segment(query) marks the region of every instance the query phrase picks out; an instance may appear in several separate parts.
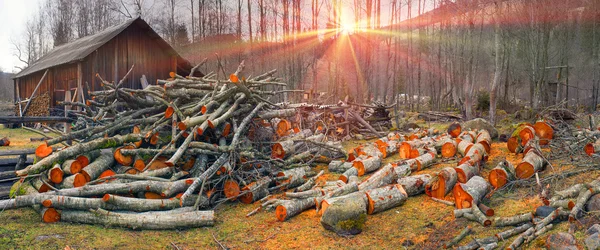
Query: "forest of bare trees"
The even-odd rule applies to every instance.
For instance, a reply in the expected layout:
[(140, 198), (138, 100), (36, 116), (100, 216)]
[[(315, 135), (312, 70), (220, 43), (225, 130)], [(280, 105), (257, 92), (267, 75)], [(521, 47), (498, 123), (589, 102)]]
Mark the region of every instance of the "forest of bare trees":
[[(228, 46), (213, 46), (190, 58), (195, 64), (205, 57), (216, 59), (202, 70), (224, 73), (234, 71), (241, 60), (246, 60), (249, 72), (260, 72), (276, 68), (281, 76), (294, 88), (324, 93), (319, 101), (333, 103), (347, 96), (361, 103), (376, 101), (391, 103), (398, 101), (410, 110), (432, 110), (460, 109), (468, 120), (489, 107), (479, 107), (482, 99), (491, 101), (490, 118), (494, 120), (495, 108), (512, 111), (524, 106), (535, 108), (558, 103), (573, 108), (597, 109), (600, 90), (600, 2), (589, 0), (513, 0), (509, 1), (477, 0), (234, 0), (101, 0), (95, 1), (45, 0), (28, 20), (25, 31), (13, 40), (16, 55), (25, 67), (54, 47), (84, 36), (95, 33), (129, 18), (140, 16), (186, 57), (212, 37), (229, 34), (236, 36), (236, 41)], [(289, 98), (303, 97), (290, 94)]]

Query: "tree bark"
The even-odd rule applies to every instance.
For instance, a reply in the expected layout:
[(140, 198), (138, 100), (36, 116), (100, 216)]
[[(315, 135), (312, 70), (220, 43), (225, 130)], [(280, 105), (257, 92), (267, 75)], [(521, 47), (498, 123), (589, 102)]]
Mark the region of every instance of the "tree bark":
[(389, 209), (400, 205), (404, 203), (408, 197), (407, 193), (402, 186), (398, 184), (393, 184), (395, 185), (391, 185), (369, 190), (365, 192), (367, 197), (368, 203), (367, 210), (367, 214), (373, 214), (384, 211)]
[(402, 186), (405, 190), (406, 191), (408, 196), (415, 196), (425, 192), (425, 188), (430, 182), (432, 178), (429, 174), (425, 174), (421, 175), (416, 175), (403, 177), (397, 180), (398, 184), (402, 185)]
[(129, 134), (124, 136), (118, 136), (106, 138), (101, 138), (84, 143), (77, 144), (48, 156), (35, 164), (27, 167), (25, 169), (16, 171), (17, 176), (23, 176), (29, 174), (34, 174), (42, 172), (52, 167), (52, 164), (56, 162), (62, 162), (67, 159), (76, 157), (77, 155), (97, 149), (109, 148), (121, 145), (128, 142), (133, 142), (141, 140), (142, 136), (138, 134)]
[(140, 213), (136, 214), (116, 212), (110, 212), (100, 208), (92, 211), (62, 210), (60, 216), (60, 221), (75, 223), (91, 224), (108, 226), (121, 227), (139, 230), (168, 230), (210, 226), (214, 225), (214, 211), (197, 211), (177, 213), (173, 213), (169, 211), (157, 212), (153, 212), (148, 214)]
[(512, 181), (516, 180), (516, 175), (514, 166), (509, 162), (505, 160), (499, 162), (495, 168), (490, 171), (488, 179), (493, 188), (497, 189), (502, 187), (508, 183)]
[(440, 199), (444, 198), (453, 188), (457, 181), (457, 174), (454, 168), (450, 167), (446, 167), (439, 172), (435, 177), (433, 177), (429, 184), (425, 186), (425, 191), (428, 196)]
[(276, 218), (280, 221), (284, 221), (289, 219), (314, 206), (315, 206), (315, 199), (311, 198), (305, 198), (307, 199), (295, 200), (282, 200), (280, 204), (276, 208)]
[(485, 195), (489, 192), (490, 188), (489, 183), (479, 176), (475, 176), (465, 183), (460, 183), (456, 185), (453, 189), (453, 194), (457, 208), (467, 208), (475, 206), (479, 204)]

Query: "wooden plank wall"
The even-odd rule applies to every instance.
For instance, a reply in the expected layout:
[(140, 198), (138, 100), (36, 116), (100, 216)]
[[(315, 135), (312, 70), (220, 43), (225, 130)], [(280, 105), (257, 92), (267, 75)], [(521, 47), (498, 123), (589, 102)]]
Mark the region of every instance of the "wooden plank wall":
[[(169, 79), (169, 72), (173, 70), (173, 56), (163, 49), (157, 41), (136, 25), (132, 25), (114, 38), (93, 52), (82, 61), (82, 82), (85, 90), (86, 100), (88, 97), (88, 86), (92, 91), (103, 90), (99, 80), (96, 76), (96, 72), (104, 79), (108, 81), (118, 81), (125, 75), (132, 65), (135, 65), (133, 72), (123, 86), (127, 88), (141, 88), (140, 79), (142, 75), (146, 76), (149, 84), (155, 84), (158, 79)], [(52, 103), (64, 100), (64, 92), (54, 90), (60, 90), (73, 89), (77, 87), (77, 62), (59, 66), (50, 69), (49, 74), (41, 85), (38, 93), (48, 92), (53, 96)], [(45, 71), (41, 71), (20, 78), (20, 99), (28, 99)], [(117, 72), (115, 80), (115, 67)]]

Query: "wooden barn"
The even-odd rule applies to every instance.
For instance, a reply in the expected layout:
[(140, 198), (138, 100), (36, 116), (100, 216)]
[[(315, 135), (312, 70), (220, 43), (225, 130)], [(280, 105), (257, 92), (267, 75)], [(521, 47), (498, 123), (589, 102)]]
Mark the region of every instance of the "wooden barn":
[(51, 106), (55, 106), (58, 101), (63, 101), (67, 90), (75, 100), (87, 99), (88, 91), (102, 90), (100, 81), (95, 74), (99, 74), (105, 80), (118, 82), (134, 64), (133, 72), (122, 86), (128, 88), (142, 88), (141, 79), (144, 75), (150, 85), (155, 83), (157, 79), (168, 79), (170, 71), (183, 75), (188, 75), (192, 67), (188, 61), (184, 59), (141, 18), (134, 18), (93, 35), (87, 36), (57, 47), (23, 70), (14, 77), (14, 97), (15, 101), (27, 99), (31, 96), (38, 83), (42, 80), (36, 95), (37, 96), (47, 92), (51, 99)]

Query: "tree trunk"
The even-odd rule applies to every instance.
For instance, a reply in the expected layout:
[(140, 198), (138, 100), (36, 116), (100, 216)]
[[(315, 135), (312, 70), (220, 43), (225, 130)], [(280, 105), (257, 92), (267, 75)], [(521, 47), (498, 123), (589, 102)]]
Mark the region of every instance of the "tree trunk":
[(408, 196), (415, 196), (425, 192), (425, 188), (430, 182), (432, 178), (429, 174), (424, 174), (422, 175), (416, 175), (403, 177), (397, 180), (398, 184), (402, 185)]
[(121, 227), (140, 230), (168, 230), (210, 226), (214, 225), (214, 211), (197, 211), (178, 213), (172, 213), (171, 211), (153, 212), (147, 214), (141, 213), (130, 213), (110, 212), (100, 208), (92, 211), (63, 210), (60, 214), (60, 221), (75, 223), (91, 224), (109, 226)]
[(388, 185), (394, 182), (396, 179), (392, 165), (388, 164), (364, 180), (359, 184), (359, 190), (364, 191), (374, 189)]
[(326, 229), (333, 231), (341, 235), (353, 235), (361, 233), (367, 216), (367, 197), (365, 193), (361, 192), (356, 192), (349, 195), (338, 197), (332, 203), (325, 207), (320, 221), (322, 226)]
[(316, 205), (315, 199), (311, 198), (305, 198), (307, 199), (295, 200), (282, 200), (280, 204), (276, 208), (276, 218), (280, 221), (284, 221), (299, 214), (304, 211)]
[(408, 197), (407, 193), (402, 186), (397, 184), (387, 186), (369, 190), (365, 192), (368, 200), (367, 214), (373, 214), (384, 211), (389, 209), (400, 205), (404, 203)]
[(479, 175), (480, 171), (478, 164), (474, 166), (467, 162), (466, 162), (454, 168), (457, 174), (457, 179), (459, 183), (465, 183), (473, 177), (477, 175)]
[(440, 199), (443, 199), (453, 188), (457, 181), (457, 174), (454, 168), (450, 167), (446, 167), (440, 171), (437, 175), (433, 177), (429, 184), (426, 187), (425, 191), (428, 196)]
[(489, 191), (490, 189), (489, 183), (479, 176), (475, 176), (465, 183), (460, 183), (456, 185), (453, 189), (453, 194), (457, 208), (467, 208), (472, 207), (477, 205)]
[(509, 162), (505, 160), (499, 162), (495, 168), (490, 171), (488, 179), (493, 188), (495, 189), (501, 188), (509, 182), (516, 180), (516, 175), (514, 166)]
[(494, 58), (495, 68), (494, 75), (490, 92), (490, 107), (489, 111), (490, 119), (490, 123), (495, 126), (496, 123), (496, 113), (497, 99), (498, 89), (500, 82), (500, 78), (502, 71), (501, 54), (500, 21), (500, 12), (501, 8), (500, 4), (495, 4), (495, 26), (494, 32), (495, 54)]
[(242, 203), (249, 204), (261, 199), (265, 197), (269, 194), (268, 186), (271, 181), (271, 179), (267, 177), (263, 177), (257, 181), (249, 184), (242, 188), (242, 191), (247, 193), (242, 195), (239, 199)]
[(531, 177), (537, 172), (542, 170), (545, 165), (545, 161), (539, 154), (538, 150), (534, 149), (530, 149), (525, 155), (522, 162), (517, 165), (515, 169), (515, 174), (518, 179), (526, 179)]
[(35, 164), (27, 167), (25, 169), (16, 171), (17, 176), (23, 176), (29, 174), (33, 174), (42, 172), (52, 167), (52, 164), (56, 162), (62, 162), (69, 158), (73, 158), (80, 154), (98, 149), (114, 147), (129, 142), (133, 142), (141, 140), (142, 136), (138, 134), (129, 134), (124, 136), (118, 136), (106, 138), (101, 138), (84, 143), (77, 144), (55, 153), (46, 157)]

